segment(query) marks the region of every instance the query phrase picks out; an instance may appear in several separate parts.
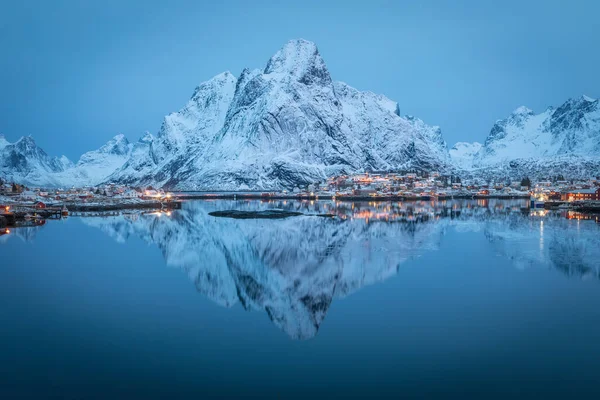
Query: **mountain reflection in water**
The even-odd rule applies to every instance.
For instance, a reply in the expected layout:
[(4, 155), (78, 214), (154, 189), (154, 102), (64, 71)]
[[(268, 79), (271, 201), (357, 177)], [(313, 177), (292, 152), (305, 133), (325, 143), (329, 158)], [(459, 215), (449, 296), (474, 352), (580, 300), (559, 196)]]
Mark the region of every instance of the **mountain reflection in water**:
[[(200, 292), (221, 306), (230, 307), (239, 302), (248, 310), (264, 310), (273, 322), (293, 339), (306, 339), (315, 336), (334, 298), (345, 297), (367, 285), (382, 281), (396, 274), (400, 265), (427, 252), (436, 251), (449, 229), (459, 232), (481, 232), (492, 245), (493, 253), (505, 258), (517, 268), (540, 267), (556, 269), (568, 276), (600, 279), (600, 225), (592, 221), (581, 221), (571, 215), (528, 210), (527, 201), (459, 200), (440, 202), (383, 202), (357, 203), (326, 201), (196, 201), (185, 203), (182, 209), (171, 213), (128, 214), (106, 217), (89, 217), (82, 219), (85, 224), (99, 228), (120, 243), (135, 235), (160, 248), (167, 264), (184, 270)], [(248, 211), (280, 209), (311, 214), (334, 214), (333, 218), (299, 216), (276, 220), (252, 219), (239, 220), (209, 216), (209, 212), (232, 209)], [(39, 227), (19, 231), (29, 236)]]

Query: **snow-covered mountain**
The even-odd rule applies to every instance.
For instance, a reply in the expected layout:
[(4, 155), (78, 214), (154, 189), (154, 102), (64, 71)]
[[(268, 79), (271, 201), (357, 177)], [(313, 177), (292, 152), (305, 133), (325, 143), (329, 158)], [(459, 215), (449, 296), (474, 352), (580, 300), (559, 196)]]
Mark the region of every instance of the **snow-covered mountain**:
[(149, 151), (131, 158), (110, 180), (131, 183), (165, 185), (172, 188), (217, 189), (266, 189), (288, 187), (322, 181), (333, 174), (369, 169), (447, 168), (449, 164), (447, 149), (439, 128), (429, 126), (415, 118), (398, 116), (396, 103), (380, 95), (359, 91), (341, 82), (334, 82), (315, 44), (304, 40), (294, 40), (289, 42), (271, 58), (263, 70), (244, 70), (238, 79), (228, 72), (219, 75), (199, 86), (186, 106), (178, 112), (167, 116)]
[(97, 150), (88, 152), (82, 155), (76, 165), (65, 156), (59, 157), (51, 157), (35, 143), (31, 137), (23, 137), (13, 144), (9, 143), (4, 137), (0, 137), (0, 177), (8, 181), (13, 181), (32, 186), (71, 186), (96, 185), (105, 181), (107, 177), (123, 166), (130, 156), (134, 147), (127, 140), (123, 135), (117, 135)]
[(526, 107), (519, 107), (507, 118), (496, 122), (482, 147), (473, 153), (479, 144), (470, 144), (459, 143), (450, 152), (452, 159), (458, 167), (472, 171), (477, 174), (492, 174), (516, 178), (524, 176), (539, 177), (565, 175), (573, 178), (594, 176), (600, 174), (600, 108), (599, 101), (585, 96), (575, 99), (570, 99), (558, 108), (551, 107), (538, 115)]
[(8, 181), (14, 181), (21, 182), (33, 185), (57, 184), (56, 175), (72, 167), (72, 163), (64, 156), (59, 158), (55, 157), (51, 157), (35, 143), (34, 139), (30, 136), (22, 137), (15, 143), (11, 143), (6, 140), (4, 136), (0, 135), (0, 177)]

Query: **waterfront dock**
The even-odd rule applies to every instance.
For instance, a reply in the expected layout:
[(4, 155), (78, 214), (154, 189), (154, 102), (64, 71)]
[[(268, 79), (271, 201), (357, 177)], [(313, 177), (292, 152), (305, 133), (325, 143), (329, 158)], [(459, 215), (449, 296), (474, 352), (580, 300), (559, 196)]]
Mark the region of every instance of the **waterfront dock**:
[(485, 195), (473, 194), (441, 195), (427, 195), (415, 196), (392, 194), (362, 195), (346, 194), (332, 194), (328, 193), (322, 194), (316, 193), (312, 194), (308, 193), (287, 194), (281, 193), (255, 192), (178, 192), (177, 197), (182, 200), (290, 200), (325, 200), (348, 201), (438, 201), (456, 199), (529, 199), (529, 194), (517, 195)]
[(102, 213), (106, 215), (124, 210), (170, 210), (182, 208), (179, 200), (171, 199), (168, 201), (162, 201), (154, 200), (150, 201), (122, 202), (117, 201), (88, 203), (82, 202), (65, 202), (59, 206), (57, 205), (39, 207), (34, 204), (26, 203), (13, 203), (8, 206), (4, 207), (0, 213), (0, 228), (19, 226), (29, 222), (44, 221), (50, 219), (60, 219), (70, 215), (82, 216), (91, 213)]

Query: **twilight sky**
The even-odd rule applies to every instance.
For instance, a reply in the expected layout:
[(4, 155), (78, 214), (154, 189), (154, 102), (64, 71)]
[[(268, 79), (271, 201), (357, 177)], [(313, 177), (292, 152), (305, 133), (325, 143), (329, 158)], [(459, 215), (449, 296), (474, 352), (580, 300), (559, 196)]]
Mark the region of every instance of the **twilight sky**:
[(342, 80), (357, 88), (383, 94), (399, 102), (403, 114), (413, 114), (430, 124), (439, 125), (450, 147), (457, 141), (483, 141), (495, 120), (506, 117), (514, 108), (524, 104), (538, 112), (583, 94), (600, 98), (600, 61), (598, 21), (600, 2), (594, 1), (398, 1), (235, 1), (71, 0), (32, 0), (0, 4), (0, 130), (10, 142), (29, 134), (51, 155), (65, 154), (76, 161), (80, 153), (97, 148), (119, 132), (136, 141), (145, 131), (158, 132), (163, 116), (184, 106), (197, 84), (227, 69), (237, 76), (244, 67), (264, 67), (269, 58), (289, 39), (304, 38), (316, 42), (334, 80)]

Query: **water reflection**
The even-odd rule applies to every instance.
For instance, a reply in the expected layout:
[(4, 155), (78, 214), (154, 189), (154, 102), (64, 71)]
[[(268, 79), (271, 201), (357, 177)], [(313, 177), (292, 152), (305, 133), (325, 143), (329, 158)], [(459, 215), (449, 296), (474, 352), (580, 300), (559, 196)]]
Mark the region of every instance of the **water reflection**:
[[(333, 299), (347, 296), (365, 286), (382, 281), (396, 274), (400, 265), (409, 260), (438, 249), (445, 235), (478, 232), (485, 235), (490, 245), (489, 256), (502, 256), (518, 268), (535, 267), (553, 268), (569, 276), (600, 279), (600, 225), (575, 214), (528, 210), (526, 201), (495, 201), (491, 200), (431, 202), (391, 202), (353, 203), (329, 201), (231, 201), (219, 200), (190, 202), (171, 214), (161, 213), (135, 213), (106, 217), (81, 219), (85, 224), (96, 227), (121, 243), (134, 235), (159, 247), (168, 265), (183, 269), (200, 292), (222, 306), (230, 307), (237, 303), (250, 310), (264, 310), (273, 322), (292, 338), (305, 339), (313, 337), (317, 332)], [(208, 212), (232, 209), (251, 211), (275, 208), (312, 214), (333, 214), (333, 218), (307, 216), (293, 217), (281, 220), (239, 220), (209, 216)]]

